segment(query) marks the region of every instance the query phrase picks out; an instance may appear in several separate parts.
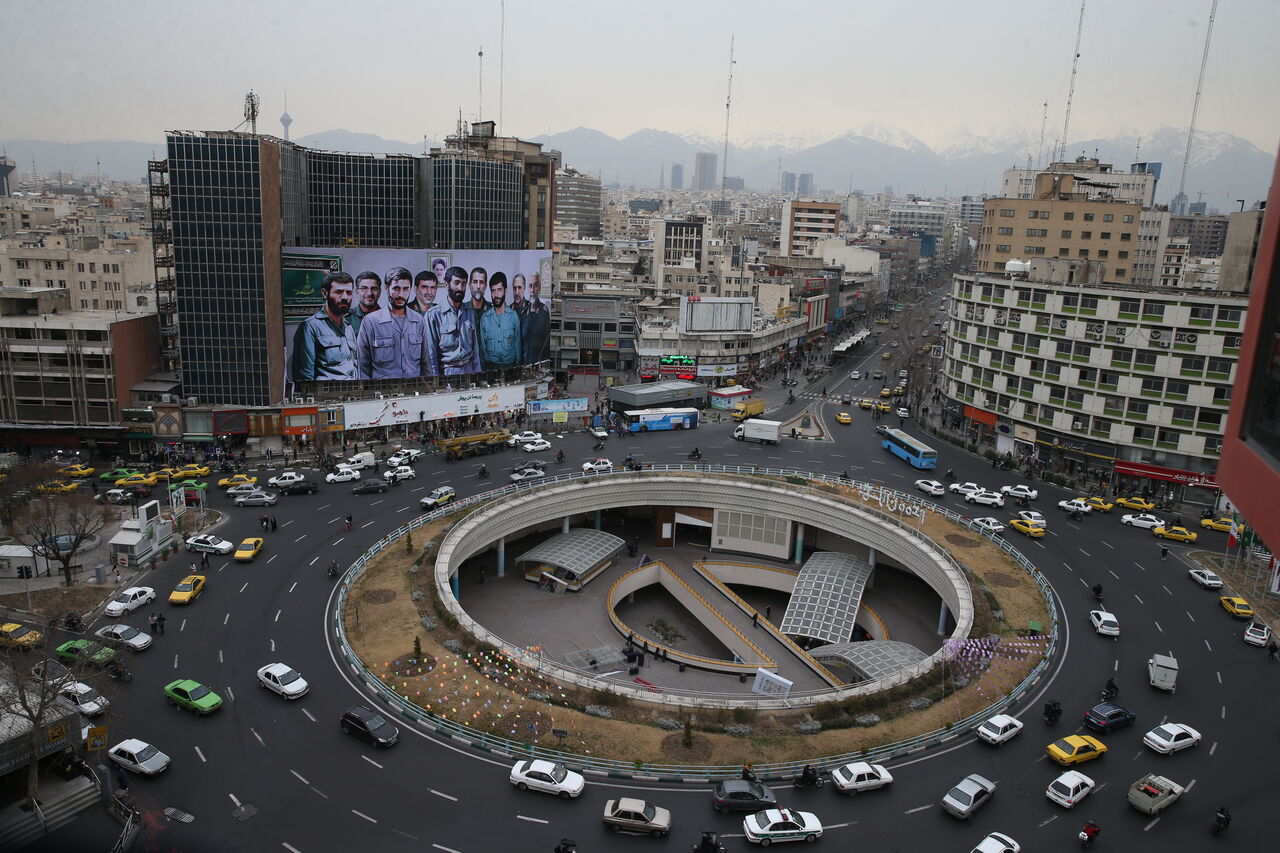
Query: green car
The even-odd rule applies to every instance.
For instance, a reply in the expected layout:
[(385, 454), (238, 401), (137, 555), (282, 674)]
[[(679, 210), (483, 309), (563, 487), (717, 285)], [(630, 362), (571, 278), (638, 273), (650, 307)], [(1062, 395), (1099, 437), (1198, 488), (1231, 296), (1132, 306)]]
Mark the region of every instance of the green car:
[(114, 468), (99, 475), (100, 480), (108, 480), (113, 482), (116, 480), (125, 478), (137, 474), (141, 473), (139, 470), (130, 468)]
[(68, 663), (86, 661), (96, 666), (106, 666), (116, 661), (117, 651), (83, 638), (66, 642), (57, 647), (56, 654), (60, 659)]
[(199, 715), (209, 714), (221, 707), (222, 699), (207, 687), (196, 681), (189, 679), (180, 679), (170, 683), (164, 687), (164, 693), (170, 704), (189, 709)]
[(183, 489), (202, 490), (206, 489), (208, 484), (205, 482), (192, 479), (189, 479), (174, 483), (169, 486), (169, 491), (175, 491)]

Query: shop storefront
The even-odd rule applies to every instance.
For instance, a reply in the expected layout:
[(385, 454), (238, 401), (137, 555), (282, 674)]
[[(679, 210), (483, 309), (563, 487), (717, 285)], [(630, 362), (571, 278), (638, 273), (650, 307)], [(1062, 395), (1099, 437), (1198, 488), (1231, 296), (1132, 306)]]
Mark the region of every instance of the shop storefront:
[(1187, 503), (1220, 511), (1222, 498), (1214, 473), (1198, 472), (1163, 467), (1146, 463), (1117, 460), (1113, 463), (1117, 494), (1136, 494), (1161, 503)]

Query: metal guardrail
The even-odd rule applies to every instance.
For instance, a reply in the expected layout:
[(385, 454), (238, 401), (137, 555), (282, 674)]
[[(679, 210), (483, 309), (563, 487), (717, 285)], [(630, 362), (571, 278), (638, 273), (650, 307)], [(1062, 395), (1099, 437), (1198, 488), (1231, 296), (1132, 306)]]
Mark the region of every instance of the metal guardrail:
[[(650, 781), (654, 780), (705, 782), (739, 775), (738, 765), (682, 765), (618, 761), (547, 748), (481, 732), (426, 711), (395, 693), (356, 656), (347, 638), (342, 615), (351, 586), (367, 569), (373, 557), (407, 533), (457, 511), (509, 494), (545, 488), (555, 483), (606, 476), (635, 476), (636, 472), (617, 471), (610, 475), (571, 473), (531, 483), (513, 484), (461, 500), (414, 519), (373, 543), (350, 567), (340, 582), (331, 626), (350, 671), (385, 707), (410, 722), (422, 724), (455, 741), (507, 758), (538, 758), (556, 761), (589, 774)], [(992, 541), (1033, 577), (1045, 601), (1051, 627), (1048, 646), (1041, 662), (1004, 697), (981, 711), (943, 727), (905, 740), (868, 749), (800, 761), (753, 765), (757, 775), (766, 780), (787, 779), (799, 774), (807, 763), (826, 771), (854, 761), (889, 761), (963, 737), (991, 716), (1015, 706), (1035, 685), (1050, 667), (1059, 643), (1059, 616), (1049, 583), (1028, 559), (1002, 538), (974, 526), (971, 520), (946, 508), (873, 484), (795, 470), (739, 466), (677, 464), (654, 466), (644, 471), (700, 471), (747, 474), (774, 477), (800, 476), (812, 481), (894, 493), (906, 504), (919, 504)], [(861, 504), (857, 505), (922, 538), (929, 538), (892, 516)], [(511, 647), (512, 655), (504, 645), (503, 652), (536, 669), (526, 650)], [(819, 691), (807, 695), (818, 696), (835, 691)]]

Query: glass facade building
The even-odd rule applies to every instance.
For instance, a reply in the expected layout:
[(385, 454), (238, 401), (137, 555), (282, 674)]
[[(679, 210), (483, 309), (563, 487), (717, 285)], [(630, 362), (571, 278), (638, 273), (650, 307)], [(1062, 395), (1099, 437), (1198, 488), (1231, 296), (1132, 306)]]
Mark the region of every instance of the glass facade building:
[(431, 180), (432, 242), (434, 246), (458, 249), (503, 249), (521, 247), (524, 210), (523, 168), (516, 163), (485, 160), (471, 156), (446, 154), (431, 158)]

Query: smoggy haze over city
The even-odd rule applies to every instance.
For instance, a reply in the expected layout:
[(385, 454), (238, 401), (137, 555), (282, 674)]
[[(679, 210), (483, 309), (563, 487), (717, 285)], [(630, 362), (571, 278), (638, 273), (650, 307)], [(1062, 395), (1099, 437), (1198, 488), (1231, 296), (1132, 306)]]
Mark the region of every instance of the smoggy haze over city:
[[(1047, 100), (1046, 148), (1061, 136), (1080, 4), (1077, 0), (978, 0), (974, 2), (814, 2), (797, 5), (742, 0), (687, 3), (656, 0), (640, 5), (584, 0), (508, 0), (502, 37), (499, 0), (469, 3), (228, 0), (207, 6), (147, 0), (42, 4), (0, 0), (7, 38), (0, 56), (2, 138), (71, 141), (115, 139), (159, 140), (166, 129), (230, 129), (241, 120), (242, 98), (251, 88), (261, 96), (260, 132), (279, 134), (286, 90), (293, 137), (339, 127), (397, 139), (439, 139), (451, 132), (458, 117), (501, 120), (499, 131), (528, 138), (587, 125), (619, 138), (647, 126), (720, 140), (724, 129), (730, 34), (736, 41), (730, 138), (737, 145), (796, 139), (818, 141), (870, 123), (901, 129), (937, 148), (964, 134), (1039, 136)], [(1069, 137), (1084, 140), (1189, 123), (1211, 0), (1112, 0), (1087, 7)], [(1272, 0), (1227, 0), (1218, 7), (1198, 127), (1243, 136), (1268, 153), (1275, 150), (1280, 128), (1275, 87), (1280, 65), (1271, 40), (1280, 27), (1280, 4)]]

